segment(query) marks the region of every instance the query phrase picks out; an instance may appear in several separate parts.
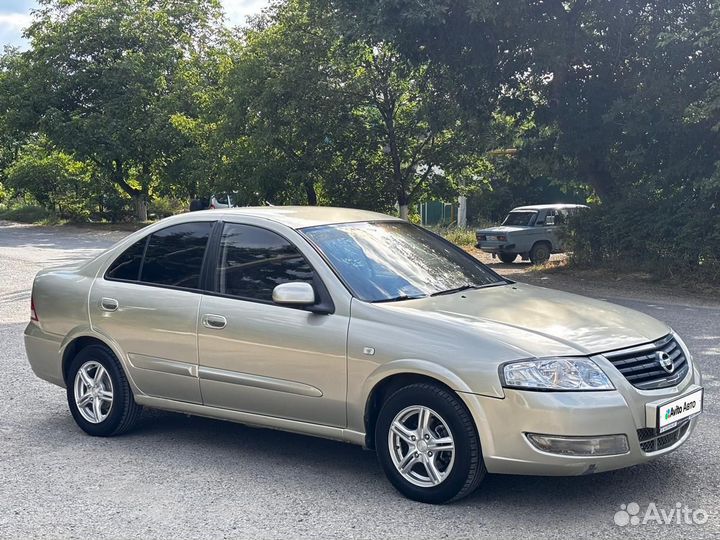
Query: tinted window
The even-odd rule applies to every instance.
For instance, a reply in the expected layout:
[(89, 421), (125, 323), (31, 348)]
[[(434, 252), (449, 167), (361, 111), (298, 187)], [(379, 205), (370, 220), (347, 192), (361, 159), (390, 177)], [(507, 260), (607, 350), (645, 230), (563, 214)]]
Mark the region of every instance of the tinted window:
[(150, 237), (141, 272), (141, 281), (155, 284), (196, 289), (200, 287), (200, 273), (207, 242), (213, 223), (205, 222), (200, 223), (188, 223), (172, 226), (155, 233)]
[(312, 282), (313, 271), (299, 251), (285, 239), (270, 231), (260, 228), (236, 224), (225, 224), (222, 236), (217, 271), (217, 281), (218, 291), (223, 294), (264, 301), (272, 301), (272, 291), (276, 285), (288, 282)]
[(127, 280), (136, 281), (138, 278), (143, 254), (147, 238), (147, 236), (134, 244), (119, 256), (111, 265), (106, 273), (106, 277), (110, 279)]

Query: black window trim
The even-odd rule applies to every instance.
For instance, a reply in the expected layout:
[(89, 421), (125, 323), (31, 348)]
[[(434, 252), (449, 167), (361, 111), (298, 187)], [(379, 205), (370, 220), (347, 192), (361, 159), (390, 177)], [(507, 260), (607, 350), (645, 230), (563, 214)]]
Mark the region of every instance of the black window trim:
[[(297, 244), (282, 233), (267, 227), (260, 225), (241, 222), (219, 220), (217, 228), (211, 236), (212, 243), (206, 252), (206, 256), (213, 255), (208, 261), (206, 273), (201, 283), (204, 287), (204, 294), (211, 296), (268, 305), (289, 309), (302, 310), (319, 314), (334, 314), (335, 306), (331, 296), (325, 284), (314, 266), (307, 258)], [(315, 304), (308, 306), (295, 306), (278, 304), (273, 301), (222, 293), (218, 291), (219, 287), (216, 280), (220, 251), (220, 245), (225, 224), (232, 225), (240, 225), (257, 228), (279, 236), (298, 251), (299, 255), (303, 258), (313, 272), (313, 278), (312, 285), (315, 290), (317, 300)]]
[[(103, 275), (103, 279), (107, 281), (125, 283), (172, 290), (201, 294), (206, 294), (206, 290), (203, 288), (204, 282), (204, 274), (209, 263), (208, 258), (208, 254), (212, 246), (213, 234), (218, 226), (219, 221), (215, 220), (208, 220), (206, 221), (190, 221), (172, 224), (149, 233), (144, 238), (145, 243), (141, 260), (139, 267), (137, 278), (133, 280), (126, 279), (112, 278), (107, 275), (114, 262), (126, 252), (131, 247), (140, 241), (135, 242), (126, 248), (117, 256), (113, 260), (107, 267)], [(193, 223), (208, 223), (212, 224), (211, 230), (206, 243), (205, 250), (201, 267), (199, 280), (200, 288), (193, 288), (147, 282), (140, 280), (150, 239), (155, 233), (160, 232), (174, 226)]]

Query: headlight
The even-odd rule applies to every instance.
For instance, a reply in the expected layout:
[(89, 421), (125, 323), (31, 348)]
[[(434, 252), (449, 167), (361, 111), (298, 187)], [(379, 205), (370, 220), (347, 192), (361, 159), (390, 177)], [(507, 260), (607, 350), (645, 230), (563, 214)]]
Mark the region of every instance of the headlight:
[(513, 388), (537, 390), (564, 390), (568, 391), (599, 390), (611, 390), (615, 388), (603, 371), (591, 360), (587, 358), (546, 358), (541, 359), (511, 362), (504, 365), (501, 370), (503, 386)]

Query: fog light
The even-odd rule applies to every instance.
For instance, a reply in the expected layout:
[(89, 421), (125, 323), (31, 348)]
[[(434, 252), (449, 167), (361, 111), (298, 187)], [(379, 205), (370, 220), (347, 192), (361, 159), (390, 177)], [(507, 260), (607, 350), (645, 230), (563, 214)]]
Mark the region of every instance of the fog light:
[(572, 437), (527, 433), (526, 436), (533, 446), (542, 451), (555, 454), (575, 456), (602, 456), (624, 454), (629, 451), (629, 447), (627, 438), (625, 434), (594, 437)]

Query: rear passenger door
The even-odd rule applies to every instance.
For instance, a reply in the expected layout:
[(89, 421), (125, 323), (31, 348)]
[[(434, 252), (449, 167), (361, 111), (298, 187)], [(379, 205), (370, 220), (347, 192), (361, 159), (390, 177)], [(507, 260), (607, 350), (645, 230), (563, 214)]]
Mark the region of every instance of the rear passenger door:
[(129, 375), (142, 393), (152, 396), (201, 404), (199, 381), (196, 325), (201, 295), (201, 278), (205, 254), (214, 222), (206, 221), (173, 225), (155, 232), (132, 245), (112, 262), (103, 276), (97, 278), (90, 292), (89, 307), (91, 323), (95, 331), (108, 336), (119, 345), (126, 357)]

